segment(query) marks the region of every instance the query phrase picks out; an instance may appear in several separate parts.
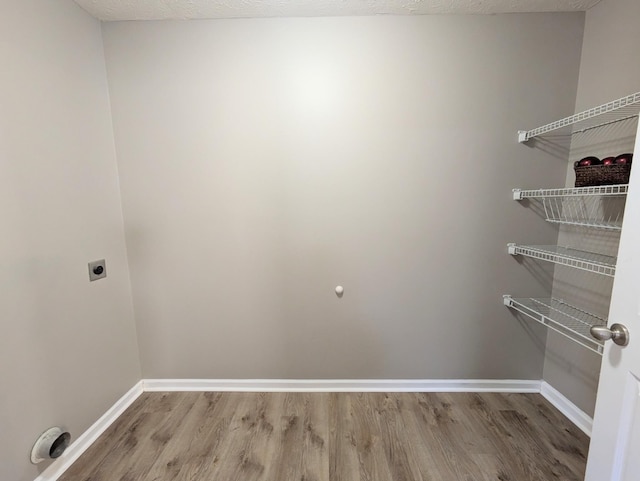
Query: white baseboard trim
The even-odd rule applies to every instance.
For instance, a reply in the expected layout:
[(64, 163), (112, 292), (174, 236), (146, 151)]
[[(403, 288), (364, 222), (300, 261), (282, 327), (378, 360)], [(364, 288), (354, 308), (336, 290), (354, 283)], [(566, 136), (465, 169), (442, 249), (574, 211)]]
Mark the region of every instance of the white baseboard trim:
[(542, 396), (546, 399), (580, 429), (591, 438), (593, 419), (552, 386), (546, 382), (542, 380), (540, 392)]
[(97, 439), (143, 392), (212, 391), (239, 392), (493, 392), (516, 393), (539, 393), (587, 435), (591, 437), (592, 419), (547, 382), (538, 380), (269, 380), (242, 380), (226, 379), (220, 380), (198, 379), (143, 379), (135, 385), (125, 394), (102, 416), (70, 445), (67, 450), (33, 481), (56, 481)]
[(273, 380), (269, 379), (249, 380), (226, 379), (220, 380), (197, 379), (142, 379), (144, 392), (199, 391), (251, 392), (503, 392), (526, 393), (539, 393), (541, 388), (541, 381), (537, 380)]
[(56, 481), (97, 439), (143, 392), (143, 384), (140, 380), (110, 408), (91, 426), (74, 441), (59, 458), (58, 458), (39, 475), (34, 481)]

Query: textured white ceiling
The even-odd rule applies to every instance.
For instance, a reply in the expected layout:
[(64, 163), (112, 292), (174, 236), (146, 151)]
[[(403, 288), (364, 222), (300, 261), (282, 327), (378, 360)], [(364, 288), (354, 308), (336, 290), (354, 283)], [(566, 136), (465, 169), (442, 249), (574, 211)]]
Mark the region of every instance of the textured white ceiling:
[(418, 14), (482, 14), (528, 12), (584, 11), (601, 0), (74, 0), (91, 14), (102, 20), (146, 20), (255, 17), (334, 16), (391, 14), (401, 15)]

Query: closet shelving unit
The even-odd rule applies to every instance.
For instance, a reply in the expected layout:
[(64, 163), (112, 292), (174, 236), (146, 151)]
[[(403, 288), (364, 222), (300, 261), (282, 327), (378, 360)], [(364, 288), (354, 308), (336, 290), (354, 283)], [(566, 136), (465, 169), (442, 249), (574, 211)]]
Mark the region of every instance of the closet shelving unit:
[(571, 225), (620, 231), (622, 226), (623, 203), (627, 193), (628, 184), (607, 186), (572, 188), (528, 190), (513, 189), (514, 200), (532, 199), (541, 202), (548, 222), (559, 224)]
[(612, 124), (637, 118), (640, 110), (640, 92), (633, 94), (573, 115), (557, 121), (555, 121), (528, 131), (518, 131), (518, 140), (521, 144), (537, 137), (542, 137), (548, 134), (564, 129), (569, 129), (568, 133), (572, 135), (582, 133), (590, 130), (607, 126)]
[[(621, 231), (624, 208), (628, 185), (608, 185), (595, 187), (526, 190), (513, 189), (513, 200), (520, 201), (528, 199), (542, 204), (546, 220), (551, 223), (614, 231)], [(505, 294), (503, 301), (505, 305), (546, 326), (598, 354), (603, 353), (603, 343), (591, 337), (590, 328), (596, 325), (607, 325), (607, 320), (573, 306), (560, 299), (515, 298)], [(621, 122), (636, 120), (640, 111), (640, 92), (628, 96), (531, 130), (518, 132), (518, 141), (522, 143), (556, 132), (565, 135), (575, 135)], [(520, 255), (610, 277), (615, 275), (616, 258), (596, 253), (581, 251), (570, 247), (509, 244), (508, 251), (512, 256)]]
[(588, 252), (561, 246), (544, 246), (522, 245), (513, 243), (508, 245), (508, 252), (512, 255), (519, 255), (545, 261), (611, 277), (615, 277), (615, 272), (616, 258), (596, 253)]
[(566, 303), (562, 300), (553, 298), (514, 298), (505, 294), (504, 299), (505, 305), (531, 318), (598, 354), (603, 354), (603, 344), (592, 337), (589, 331), (593, 325), (606, 325), (606, 320)]

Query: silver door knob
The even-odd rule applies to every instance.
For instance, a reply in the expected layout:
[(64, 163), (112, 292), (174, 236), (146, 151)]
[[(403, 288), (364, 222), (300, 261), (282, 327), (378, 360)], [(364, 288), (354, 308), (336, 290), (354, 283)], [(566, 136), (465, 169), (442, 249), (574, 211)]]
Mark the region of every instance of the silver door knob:
[(610, 328), (603, 326), (591, 326), (590, 331), (591, 335), (596, 339), (602, 341), (613, 340), (614, 343), (621, 346), (627, 346), (629, 342), (629, 331), (624, 325), (618, 324), (612, 324)]

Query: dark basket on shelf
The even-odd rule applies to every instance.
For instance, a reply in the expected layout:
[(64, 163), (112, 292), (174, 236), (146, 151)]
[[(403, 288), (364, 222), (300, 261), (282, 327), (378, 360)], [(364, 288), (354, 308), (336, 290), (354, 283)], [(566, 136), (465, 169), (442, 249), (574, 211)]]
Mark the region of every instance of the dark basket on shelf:
[(629, 182), (631, 163), (623, 164), (579, 166), (579, 162), (575, 161), (574, 166), (576, 177), (575, 187), (585, 187), (606, 185), (625, 184)]

